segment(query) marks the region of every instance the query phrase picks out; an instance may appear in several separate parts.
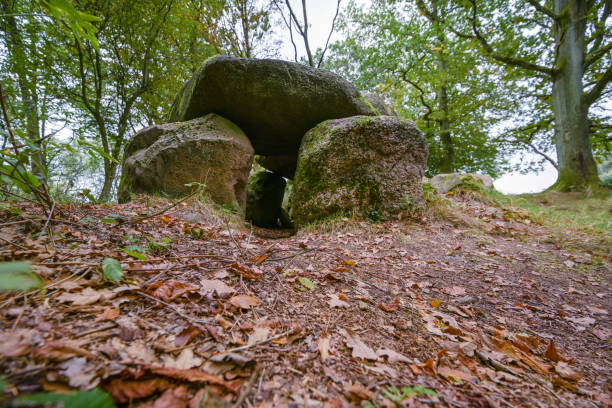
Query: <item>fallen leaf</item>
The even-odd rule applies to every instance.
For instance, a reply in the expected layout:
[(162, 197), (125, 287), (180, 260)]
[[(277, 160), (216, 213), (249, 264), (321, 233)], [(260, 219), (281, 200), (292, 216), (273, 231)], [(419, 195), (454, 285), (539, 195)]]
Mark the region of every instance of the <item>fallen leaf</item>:
[(175, 347), (182, 347), (189, 343), (193, 339), (202, 333), (202, 331), (200, 328), (193, 326), (189, 326), (176, 336), (175, 341)]
[(315, 288), (315, 286), (313, 282), (309, 279), (305, 277), (300, 277), (298, 280), (301, 285), (306, 288), (310, 290), (314, 290)]
[(247, 345), (252, 345), (259, 342), (266, 340), (269, 336), (272, 330), (270, 328), (266, 327), (255, 327), (247, 342)]
[(68, 340), (56, 340), (54, 341), (46, 341), (45, 344), (35, 350), (34, 355), (36, 359), (42, 358), (51, 360), (62, 361), (75, 356), (87, 357), (93, 360), (96, 356), (81, 347), (82, 343), (80, 342)]
[(107, 392), (109, 392), (115, 401), (124, 404), (134, 400), (145, 398), (159, 392), (167, 389), (173, 386), (169, 381), (163, 378), (157, 378), (141, 380), (125, 380), (121, 378), (116, 378), (111, 380), (108, 384), (103, 387)]
[(578, 318), (567, 317), (566, 319), (572, 322), (582, 326), (588, 326), (596, 322), (596, 320), (590, 317)]
[(441, 302), (441, 301), (437, 299), (433, 299), (429, 301), (431, 307), (436, 308), (440, 306)]
[(183, 370), (169, 367), (161, 367), (149, 365), (146, 365), (142, 368), (154, 374), (179, 380), (198, 383), (207, 383), (219, 385), (225, 388), (231, 392), (237, 395), (237, 390), (235, 386), (216, 376), (196, 369)]
[(377, 351), (377, 355), (380, 357), (381, 356), (387, 356), (388, 362), (391, 363), (403, 362), (408, 363), (412, 363), (412, 360), (411, 360), (403, 355), (391, 349), (386, 348), (382, 348)]
[(76, 306), (80, 306), (89, 305), (96, 303), (102, 300), (107, 300), (111, 299), (116, 295), (111, 290), (105, 289), (98, 291), (88, 287), (80, 292), (76, 293), (64, 293), (57, 297), (57, 301), (64, 303), (71, 303)]
[(181, 352), (177, 358), (174, 358), (170, 356), (166, 356), (163, 360), (164, 360), (164, 366), (166, 367), (178, 369), (185, 370), (201, 366), (204, 361), (200, 358), (196, 357), (191, 349), (188, 348), (181, 351)]
[(356, 335), (343, 330), (344, 334), (346, 338), (346, 343), (348, 347), (352, 349), (352, 357), (370, 360), (378, 360), (378, 355), (369, 347)]
[(475, 378), (470, 374), (459, 369), (455, 369), (450, 367), (444, 366), (438, 366), (437, 369), (438, 373), (451, 381), (456, 383), (460, 383), (464, 381), (468, 381), (473, 382)]
[(551, 338), (549, 345), (546, 350), (544, 354), (545, 357), (554, 362), (565, 361), (567, 360), (561, 356), (558, 352), (553, 340)]
[(331, 298), (327, 302), (330, 307), (349, 307), (350, 305), (339, 298), (339, 295), (335, 294), (329, 294), (327, 295)]
[(60, 368), (59, 372), (68, 379), (68, 383), (71, 387), (76, 388), (88, 389), (96, 386), (99, 382), (96, 371), (96, 366), (92, 364), (88, 364), (86, 357), (76, 357), (61, 363), (58, 367)]
[(379, 304), (379, 308), (384, 311), (389, 313), (393, 312), (397, 310), (400, 304), (400, 299), (396, 296), (390, 303), (386, 304)]
[(356, 264), (355, 261), (349, 259), (345, 259), (347, 260), (344, 260), (344, 264), (348, 265), (349, 266), (354, 266)]
[(344, 391), (354, 403), (358, 403), (358, 404), (362, 401), (370, 400), (373, 398), (373, 394), (364, 386), (361, 383), (357, 382), (355, 384), (349, 383), (345, 383), (343, 386)]
[(233, 297), (229, 299), (229, 303), (239, 308), (244, 309), (250, 309), (251, 307), (255, 307), (260, 304), (260, 300), (252, 296), (246, 295), (233, 296)]
[(139, 408), (187, 408), (189, 403), (187, 388), (182, 386), (175, 388), (171, 389), (167, 389), (164, 393), (151, 404), (139, 405)]
[(196, 286), (187, 283), (171, 280), (170, 281), (160, 282), (155, 283), (147, 287), (147, 292), (153, 296), (167, 302), (169, 302), (187, 293), (197, 292), (200, 288)]
[(446, 291), (449, 295), (454, 296), (462, 296), (466, 294), (466, 290), (463, 287), (459, 286), (453, 286), (451, 289)]
[(562, 361), (560, 361), (555, 364), (555, 371), (562, 377), (568, 380), (574, 381), (578, 381), (583, 377), (583, 373), (572, 368), (566, 363)]
[(33, 345), (37, 342), (38, 334), (35, 330), (19, 328), (13, 331), (8, 331), (0, 332), (0, 355), (7, 357), (15, 357), (27, 354)]
[(120, 316), (120, 309), (109, 307), (105, 307), (102, 313), (94, 319), (94, 322), (96, 322), (104, 320), (113, 320)]
[(319, 351), (320, 355), (321, 361), (324, 362), (329, 358), (330, 342), (330, 338), (327, 336), (323, 336), (318, 340), (317, 345), (317, 350)]
[(218, 296), (222, 298), (227, 296), (235, 292), (235, 290), (226, 284), (222, 281), (216, 279), (210, 280), (205, 279), (201, 281), (201, 288), (199, 293), (204, 296), (208, 295), (209, 293), (216, 292)]

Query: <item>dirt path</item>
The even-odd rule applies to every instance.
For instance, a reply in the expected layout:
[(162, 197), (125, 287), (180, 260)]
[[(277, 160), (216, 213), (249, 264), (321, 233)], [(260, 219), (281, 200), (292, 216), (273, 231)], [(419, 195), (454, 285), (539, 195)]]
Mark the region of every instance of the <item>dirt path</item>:
[[(135, 225), (97, 222), (118, 213), (128, 217), (163, 206), (159, 201), (146, 208), (144, 202), (110, 208), (91, 206), (64, 210), (72, 223), (54, 223), (55, 237), (35, 236), (37, 222), (3, 226), (0, 247), (1, 260), (31, 260), (49, 283), (58, 283), (41, 295), (1, 298), (0, 366), (12, 395), (47, 390), (57, 391), (98, 386), (109, 392), (118, 405), (157, 407), (259, 406), (332, 407), (355, 406), (526, 406), (610, 406), (611, 368), (610, 351), (611, 269), (609, 243), (585, 234), (553, 232), (519, 213), (455, 198), (461, 217), (455, 220), (402, 221), (378, 224), (339, 222), (283, 239), (259, 238), (246, 230), (228, 232), (224, 221), (208, 212), (198, 216), (189, 205)], [(126, 278), (120, 286), (103, 281), (98, 265), (106, 256), (121, 260)], [(28, 207), (23, 215), (2, 214), (0, 223), (16, 222), (34, 214)], [(135, 251), (148, 248), (147, 261), (135, 259), (120, 248)]]

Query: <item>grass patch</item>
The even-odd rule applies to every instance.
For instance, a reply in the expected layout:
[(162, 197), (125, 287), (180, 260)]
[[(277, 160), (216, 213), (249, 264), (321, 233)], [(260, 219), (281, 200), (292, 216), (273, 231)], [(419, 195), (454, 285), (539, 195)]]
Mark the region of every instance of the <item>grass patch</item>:
[(607, 191), (592, 194), (578, 193), (564, 193), (553, 191), (547, 191), (542, 193), (511, 196), (504, 196), (506, 201), (511, 205), (521, 207), (527, 210), (532, 219), (552, 229), (568, 231), (574, 230), (612, 237), (612, 194)]

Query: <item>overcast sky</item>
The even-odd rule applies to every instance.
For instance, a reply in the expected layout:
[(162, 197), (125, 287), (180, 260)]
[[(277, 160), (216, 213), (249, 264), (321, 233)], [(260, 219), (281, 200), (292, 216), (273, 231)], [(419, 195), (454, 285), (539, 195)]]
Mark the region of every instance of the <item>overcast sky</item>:
[[(554, 183), (557, 177), (557, 172), (548, 162), (545, 169), (538, 174), (533, 173), (524, 175), (519, 173), (515, 173), (507, 174), (495, 180), (495, 185), (496, 189), (506, 194), (530, 193), (543, 191)], [(327, 39), (336, 8), (336, 0), (307, 0), (307, 9), (310, 26), (309, 31), (310, 43), (313, 54), (317, 48), (323, 48)], [(284, 44), (281, 53), (284, 59), (293, 60), (294, 52), (289, 37), (285, 28), (285, 32), (281, 31)], [(298, 57), (306, 55), (303, 43), (298, 40), (302, 39), (294, 37), (298, 50)], [(301, 10), (301, 2), (295, 0), (291, 3), (295, 5), (294, 10)], [(339, 34), (335, 33), (332, 37), (331, 44), (335, 40), (341, 39)], [(348, 0), (342, 0), (342, 6), (348, 4)], [(367, 0), (361, 0), (360, 3), (367, 3)]]

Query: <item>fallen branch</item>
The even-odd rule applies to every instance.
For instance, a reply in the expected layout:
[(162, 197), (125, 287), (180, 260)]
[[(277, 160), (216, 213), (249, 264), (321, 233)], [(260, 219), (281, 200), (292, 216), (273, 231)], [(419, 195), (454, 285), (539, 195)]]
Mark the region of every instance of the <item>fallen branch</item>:
[(232, 408), (239, 408), (248, 396), (252, 390), (255, 383), (259, 375), (260, 371), (257, 367), (251, 375), (248, 382), (245, 390), (235, 403), (233, 404)]
[(283, 337), (296, 333), (299, 329), (294, 328), (285, 332), (258, 342), (248, 345), (238, 347), (214, 354), (208, 358), (211, 358), (217, 356), (245, 350), (254, 347), (262, 345)]
[(269, 258), (265, 259), (262, 263), (264, 263), (267, 261), (278, 261), (292, 258), (311, 252), (318, 250), (320, 249), (318, 248), (311, 248), (292, 255), (287, 256), (278, 258)]
[(175, 202), (169, 206), (164, 208), (161, 210), (151, 215), (135, 218), (127, 219), (123, 220), (123, 219), (119, 220), (118, 224), (120, 225), (126, 223), (133, 224), (139, 222), (156, 217), (163, 214), (169, 210), (177, 206), (181, 203), (189, 199), (198, 193), (198, 191), (195, 191), (187, 196)]
[(196, 319), (186, 314), (179, 310), (174, 306), (155, 297), (141, 291), (134, 291), (138, 294), (148, 298), (157, 302), (165, 306), (170, 309), (176, 313), (180, 316), (194, 324), (196, 326), (204, 331), (207, 331), (206, 328), (201, 326), (201, 324), (205, 324), (210, 323), (204, 320)]

